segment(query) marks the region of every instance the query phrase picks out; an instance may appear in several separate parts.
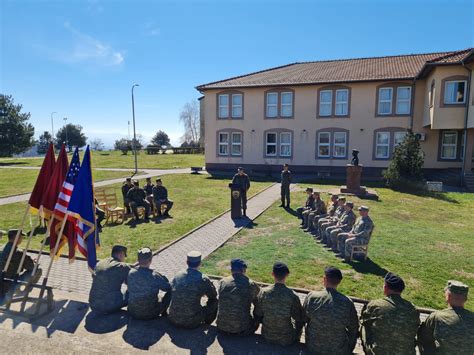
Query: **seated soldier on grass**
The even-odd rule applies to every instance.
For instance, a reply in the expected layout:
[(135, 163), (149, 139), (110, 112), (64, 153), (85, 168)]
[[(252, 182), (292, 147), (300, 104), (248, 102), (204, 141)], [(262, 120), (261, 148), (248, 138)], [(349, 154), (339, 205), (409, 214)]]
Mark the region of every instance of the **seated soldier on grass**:
[(92, 277), (92, 285), (89, 296), (89, 300), (90, 308), (97, 313), (104, 314), (115, 312), (119, 310), (128, 304), (128, 293), (122, 293), (122, 285), (127, 283), (128, 274), (132, 266), (124, 262), (127, 255), (127, 248), (120, 245), (115, 245), (112, 249), (111, 256), (98, 262), (94, 270)]
[(288, 267), (284, 263), (278, 262), (274, 264), (272, 273), (275, 283), (262, 289), (258, 297), (257, 306), (254, 311), (255, 316), (258, 322), (262, 324), (262, 334), (267, 342), (285, 346), (290, 345), (299, 341), (304, 323), (304, 314), (299, 297), (289, 288), (285, 284), (289, 271)]
[(173, 201), (168, 199), (168, 193), (167, 189), (163, 185), (162, 180), (158, 178), (157, 180), (156, 178), (156, 185), (153, 189), (153, 195), (154, 203), (159, 217), (160, 215), (161, 217), (161, 206), (165, 204), (166, 208), (162, 216), (169, 217), (169, 212), (173, 206)]
[(145, 190), (139, 187), (139, 183), (137, 180), (133, 182), (133, 188), (130, 189), (127, 194), (127, 198), (129, 202), (131, 209), (136, 221), (139, 221), (138, 207), (142, 207), (145, 209), (144, 216), (145, 221), (149, 221), (150, 207), (150, 203), (146, 199), (146, 195)]
[(338, 206), (333, 216), (328, 217), (323, 219), (320, 219), (318, 223), (319, 229), (319, 233), (318, 237), (325, 243), (326, 241), (325, 234), (325, 230), (329, 227), (335, 225), (343, 216), (346, 212), (344, 206), (346, 201), (346, 197), (339, 197), (338, 200)]
[(336, 194), (332, 194), (329, 201), (327, 202), (326, 207), (326, 213), (319, 216), (314, 216), (313, 219), (310, 232), (314, 235), (319, 235), (319, 221), (325, 218), (326, 218), (334, 216), (336, 210), (338, 206), (338, 200), (339, 196)]
[(353, 211), (353, 206), (354, 206), (352, 202), (349, 201), (344, 204), (345, 212), (341, 218), (336, 224), (336, 225), (328, 227), (325, 232), (325, 237), (322, 239), (326, 240), (328, 246), (331, 247), (333, 243), (338, 243), (336, 238), (339, 233), (350, 232), (357, 218)]
[(319, 191), (313, 191), (313, 204), (310, 209), (305, 210), (302, 214), (303, 220), (302, 228), (306, 230), (308, 228), (309, 224), (310, 215), (313, 214), (319, 214), (325, 209), (325, 205), (323, 201), (320, 199), (320, 195)]
[(153, 190), (154, 186), (151, 181), (151, 177), (147, 177), (146, 180), (146, 182), (143, 188), (146, 194), (146, 200), (150, 203), (150, 207), (152, 211), (154, 207), (153, 198)]
[(218, 330), (226, 334), (239, 335), (246, 335), (253, 334), (259, 325), (251, 314), (251, 305), (256, 305), (258, 296), (260, 289), (257, 284), (246, 276), (247, 264), (242, 259), (231, 259), (231, 269), (232, 275), (224, 278), (219, 283), (218, 291), (219, 297), (218, 303), (217, 326)]
[[(161, 315), (165, 314), (170, 302), (171, 294), (171, 289), (169, 281), (165, 276), (150, 268), (153, 259), (153, 255), (150, 248), (145, 247), (138, 251), (138, 268), (132, 269), (129, 273), (127, 281), (128, 285), (129, 297), (128, 312), (134, 318), (143, 320), (156, 318)], [(165, 292), (164, 296), (159, 301), (159, 291)]]
[(304, 226), (305, 228), (305, 232), (312, 232), (314, 229), (314, 222), (325, 216), (326, 216), (327, 210), (326, 204), (321, 200), (320, 196), (320, 192), (316, 191), (312, 193), (315, 200), (314, 203), (314, 209), (308, 214), (307, 219)]
[(302, 220), (301, 224), (303, 225), (304, 221), (303, 220), (303, 212), (309, 210), (311, 210), (314, 206), (313, 188), (309, 188), (308, 186), (305, 191), (307, 195), (307, 198), (304, 206), (302, 207), (297, 208), (296, 213), (297, 213), (297, 217)]

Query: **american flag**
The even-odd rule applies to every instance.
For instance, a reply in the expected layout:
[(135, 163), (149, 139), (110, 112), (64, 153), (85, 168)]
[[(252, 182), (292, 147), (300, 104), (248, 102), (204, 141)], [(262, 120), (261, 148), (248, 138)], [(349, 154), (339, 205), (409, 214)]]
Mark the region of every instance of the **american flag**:
[(67, 174), (57, 201), (55, 207), (54, 212), (56, 219), (63, 220), (66, 214), (72, 192), (73, 191), (75, 182), (79, 172), (80, 167), (80, 163), (78, 149), (76, 146)]

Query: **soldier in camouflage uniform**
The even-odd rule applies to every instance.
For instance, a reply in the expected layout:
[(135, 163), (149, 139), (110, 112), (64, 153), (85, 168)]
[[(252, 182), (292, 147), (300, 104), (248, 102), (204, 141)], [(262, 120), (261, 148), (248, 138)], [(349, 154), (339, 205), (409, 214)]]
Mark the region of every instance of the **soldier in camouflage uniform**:
[(427, 319), (423, 322), (418, 332), (418, 346), (422, 354), (449, 354), (470, 355), (474, 354), (474, 312), (468, 310), (464, 308), (465, 303), (467, 299), (469, 287), (459, 281), (449, 280), (445, 289), (445, 295), (446, 301), (449, 306), (447, 309), (435, 311), (429, 315)]
[[(134, 319), (152, 319), (165, 314), (170, 302), (171, 296), (171, 287), (167, 278), (154, 270), (150, 269), (153, 257), (152, 252), (150, 248), (143, 248), (138, 251), (138, 268), (130, 270), (127, 281), (129, 294), (128, 312)], [(159, 294), (160, 290), (165, 293), (160, 302)]]
[(273, 275), (275, 284), (262, 289), (258, 297), (257, 305), (254, 311), (255, 316), (258, 322), (262, 324), (262, 334), (266, 341), (284, 346), (290, 345), (295, 342), (299, 341), (304, 323), (304, 314), (299, 297), (289, 288), (285, 284), (289, 271), (288, 267), (284, 263), (276, 262), (273, 267)]
[(361, 335), (362, 343), (365, 354), (401, 354), (399, 355), (415, 354), (415, 340), (420, 321), (418, 312), (413, 304), (402, 298), (401, 294), (405, 287), (404, 281), (397, 275), (390, 272), (384, 277), (384, 298), (372, 301), (363, 307), (361, 314)]
[(147, 177), (146, 180), (146, 182), (143, 188), (146, 194), (146, 200), (149, 202), (151, 210), (153, 210), (153, 190), (154, 186), (152, 182), (151, 181), (151, 177)]
[(147, 197), (144, 189), (140, 188), (138, 180), (133, 182), (133, 188), (128, 191), (127, 195), (127, 199), (130, 201), (129, 204), (135, 217), (135, 220), (138, 221), (139, 217), (137, 207), (144, 207), (145, 209), (144, 218), (146, 221), (149, 220), (150, 209), (150, 205), (146, 198)]
[(319, 238), (324, 242), (326, 242), (325, 236), (326, 238), (325, 230), (329, 227), (335, 225), (343, 216), (346, 212), (344, 206), (346, 201), (346, 197), (339, 197), (338, 200), (338, 206), (333, 216), (328, 217), (323, 219), (320, 219), (318, 223), (319, 229)]
[(245, 173), (243, 168), (239, 166), (237, 174), (234, 175), (232, 180), (232, 184), (235, 184), (240, 186), (240, 195), (243, 214), (243, 216), (246, 216), (247, 204), (247, 193), (250, 187), (250, 181), (249, 176)]
[(219, 283), (218, 291), (219, 297), (218, 304), (217, 325), (217, 329), (227, 334), (244, 335), (248, 335), (254, 333), (259, 324), (255, 321), (250, 312), (251, 304), (256, 305), (258, 296), (260, 289), (257, 284), (246, 276), (247, 265), (242, 259), (232, 259), (231, 264), (231, 269), (232, 275), (222, 279)]
[(325, 233), (326, 233), (325, 239), (328, 246), (333, 248), (334, 251), (336, 251), (337, 243), (337, 235), (341, 233), (346, 233), (350, 232), (356, 220), (356, 216), (353, 211), (353, 206), (354, 206), (352, 202), (349, 201), (344, 204), (345, 213), (342, 217), (336, 224), (335, 226), (332, 226), (326, 229)]
[[(176, 326), (186, 328), (195, 328), (204, 323), (211, 324), (216, 317), (217, 311), (217, 293), (215, 288), (210, 279), (199, 271), (201, 263), (201, 253), (197, 251), (191, 251), (187, 256), (188, 269), (180, 272), (174, 277), (171, 283), (173, 297), (169, 308), (168, 319)], [(207, 304), (201, 307), (201, 299), (207, 295)]]
[(336, 210), (338, 206), (338, 200), (339, 196), (335, 194), (332, 194), (330, 200), (326, 205), (326, 214), (325, 214), (318, 216), (314, 216), (312, 221), (311, 230), (312, 234), (317, 235), (315, 236), (319, 235), (319, 221), (325, 218), (331, 217), (334, 216)]
[(305, 344), (312, 353), (323, 354), (351, 354), (356, 344), (358, 336), (358, 321), (356, 309), (352, 301), (347, 297), (336, 290), (342, 279), (342, 274), (340, 270), (334, 267), (329, 267), (325, 269), (325, 275), (323, 281), (325, 289), (321, 291), (315, 291), (308, 294), (303, 305), (306, 321), (305, 337), (306, 339)]
[(361, 206), (358, 209), (361, 217), (359, 217), (349, 233), (340, 233), (337, 238), (337, 242), (339, 247), (340, 256), (341, 255), (347, 263), (349, 260), (353, 244), (354, 245), (364, 245), (368, 244), (371, 236), (374, 225), (371, 219), (368, 215), (369, 211), (369, 208), (365, 206)]
[[(285, 163), (283, 167), (283, 169), (281, 173), (281, 203), (280, 207), (290, 208), (290, 186), (292, 178), (291, 171), (289, 171), (289, 165)], [(286, 204), (285, 202), (286, 199)]]
[(297, 213), (297, 217), (302, 220), (301, 223), (302, 226), (304, 222), (303, 217), (303, 212), (308, 211), (306, 210), (311, 210), (314, 206), (313, 188), (308, 187), (305, 191), (307, 195), (307, 198), (305, 202), (305, 206), (297, 208), (296, 213)]
[(130, 202), (127, 196), (128, 191), (133, 187), (133, 185), (131, 179), (132, 178), (126, 178), (126, 180), (121, 189), (125, 208), (126, 208), (126, 213), (129, 214), (131, 213)]
[(126, 284), (129, 271), (131, 270), (131, 266), (124, 261), (127, 255), (127, 248), (120, 245), (115, 245), (112, 249), (111, 256), (98, 262), (92, 276), (92, 285), (89, 296), (89, 303), (92, 310), (98, 313), (105, 314), (117, 311), (128, 304), (128, 293), (122, 293), (121, 289), (123, 284)]
[(313, 192), (313, 197), (315, 198), (314, 205), (314, 210), (311, 211), (308, 215), (307, 219), (305, 232), (312, 232), (314, 229), (314, 222), (318, 220), (325, 217), (327, 213), (327, 207), (324, 201), (321, 200), (320, 196), (320, 192)]

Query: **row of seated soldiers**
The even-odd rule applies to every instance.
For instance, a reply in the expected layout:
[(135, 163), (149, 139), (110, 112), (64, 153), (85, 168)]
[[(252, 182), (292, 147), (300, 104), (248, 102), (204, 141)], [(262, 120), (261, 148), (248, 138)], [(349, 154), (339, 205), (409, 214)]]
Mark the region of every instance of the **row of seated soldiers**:
[(313, 235), (324, 243), (346, 261), (350, 259), (352, 247), (356, 245), (368, 245), (374, 226), (372, 219), (369, 216), (369, 208), (361, 205), (358, 209), (360, 215), (358, 219), (353, 211), (354, 205), (352, 201), (346, 201), (345, 197), (333, 194), (327, 205), (320, 197), (320, 193), (309, 187), (306, 190), (307, 198), (304, 206), (297, 209), (297, 214), (301, 220), (301, 228)]
[(127, 214), (133, 213), (136, 220), (139, 220), (138, 207), (143, 207), (145, 210), (144, 219), (148, 221), (150, 213), (155, 208), (159, 217), (162, 217), (162, 204), (166, 207), (163, 213), (163, 217), (170, 217), (169, 212), (173, 206), (173, 201), (168, 199), (168, 192), (160, 177), (156, 179), (156, 185), (153, 185), (149, 176), (143, 188), (140, 187), (138, 180), (134, 180), (133, 183), (131, 178), (126, 178), (125, 182), (122, 186), (122, 195)]
[[(360, 335), (365, 354), (415, 354), (416, 343), (422, 353), (472, 354), (474, 349), (474, 313), (464, 309), (469, 286), (457, 281), (449, 281), (444, 293), (450, 308), (432, 313), (420, 326), (419, 314), (415, 307), (401, 296), (405, 286), (403, 279), (397, 275), (389, 272), (384, 278), (383, 291), (385, 297), (368, 303), (363, 309), (359, 318), (352, 300), (337, 290), (343, 278), (342, 272), (334, 267), (327, 267), (324, 271), (323, 283), (325, 287), (320, 291), (310, 292), (302, 303), (296, 293), (285, 284), (290, 274), (288, 266), (280, 262), (274, 263), (272, 273), (274, 284), (262, 288), (247, 276), (247, 263), (241, 259), (232, 259), (230, 263), (231, 275), (220, 280), (217, 289), (211, 280), (199, 270), (201, 265), (201, 254), (195, 250), (187, 255), (188, 268), (180, 272), (169, 282), (167, 278), (151, 268), (153, 253), (148, 247), (138, 250), (138, 267), (124, 263), (127, 251), (124, 246), (114, 246), (111, 258), (100, 261), (95, 270), (89, 301), (91, 309), (98, 313), (112, 313), (126, 306), (131, 317), (138, 319), (150, 319), (165, 315), (174, 326), (185, 328), (193, 328), (216, 321), (217, 329), (224, 334), (243, 336), (253, 334), (261, 324), (261, 334), (267, 342), (284, 346), (288, 346), (299, 341), (304, 327), (306, 348), (312, 353), (325, 354), (351, 354)], [(126, 294), (121, 292), (122, 284), (127, 284)]]

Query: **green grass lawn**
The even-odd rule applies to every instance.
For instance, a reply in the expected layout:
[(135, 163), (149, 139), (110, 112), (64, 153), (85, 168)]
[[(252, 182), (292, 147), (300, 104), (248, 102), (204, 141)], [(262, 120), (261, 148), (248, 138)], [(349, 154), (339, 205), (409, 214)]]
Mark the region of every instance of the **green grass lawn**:
[[(228, 180), (216, 179), (203, 175), (180, 174), (171, 176), (163, 176), (163, 182), (168, 189), (170, 198), (176, 203), (171, 212), (173, 218), (156, 221), (151, 220), (148, 224), (144, 222), (136, 225), (127, 223), (120, 225), (108, 225), (104, 227), (100, 236), (101, 242), (101, 248), (98, 254), (100, 258), (110, 255), (111, 246), (115, 244), (121, 244), (129, 247), (129, 261), (136, 261), (136, 251), (142, 247), (149, 246), (154, 250), (175, 239), (229, 208), (229, 197)], [(0, 229), (6, 230), (10, 228), (18, 228), (25, 209), (25, 202), (6, 205), (0, 206)], [(267, 182), (252, 182), (251, 195), (255, 194), (271, 184)], [(36, 235), (32, 242), (32, 249), (38, 249), (44, 235)], [(120, 202), (121, 200), (120, 183), (115, 186)], [(139, 182), (143, 185), (143, 179)], [(24, 229), (30, 230), (30, 227)]]
[[(138, 167), (142, 169), (151, 168), (161, 169), (188, 168), (192, 166), (204, 166), (204, 154), (165, 154), (149, 155), (144, 151), (140, 151), (138, 155)], [(124, 155), (119, 151), (92, 151), (92, 168), (134, 168), (134, 157), (131, 153)], [(37, 157), (33, 158), (0, 158), (0, 165), (35, 166), (41, 166), (44, 157)], [(83, 151), (80, 156), (82, 160)], [(71, 159), (72, 154), (68, 157)]]
[[(351, 265), (345, 264), (307, 234), (300, 230), (298, 219), (275, 204), (255, 221), (256, 225), (251, 229), (245, 229), (204, 261), (204, 271), (210, 274), (227, 275), (230, 258), (241, 257), (246, 260), (249, 266), (248, 273), (255, 281), (272, 282), (271, 268), (274, 261), (279, 260), (288, 263), (291, 273), (288, 282), (291, 286), (317, 290), (322, 287), (323, 268), (332, 265), (342, 268), (345, 277), (340, 287), (341, 291), (351, 296), (372, 299), (382, 296), (383, 277), (387, 270), (400, 274), (407, 284), (404, 296), (420, 307), (445, 308), (443, 289), (448, 279), (460, 280), (474, 288), (474, 231), (472, 217), (474, 206), (474, 194), (449, 193), (436, 195), (429, 197), (396, 192), (383, 188), (379, 188), (380, 202), (372, 201), (362, 201), (371, 208), (371, 215), (376, 227), (370, 244), (369, 255), (370, 259), (365, 263), (356, 261)], [(301, 205), (305, 199), (303, 192), (294, 194), (294, 206)], [(474, 309), (474, 302), (472, 296), (467, 305), (469, 309)], [(361, 204), (361, 199), (352, 198), (357, 206)]]
[[(2, 168), (0, 171), (0, 197), (2, 197), (31, 192), (33, 188), (40, 170), (19, 169), (11, 168)], [(93, 169), (93, 177), (95, 182), (105, 180), (129, 176), (131, 174), (123, 171), (109, 171), (97, 170)]]

